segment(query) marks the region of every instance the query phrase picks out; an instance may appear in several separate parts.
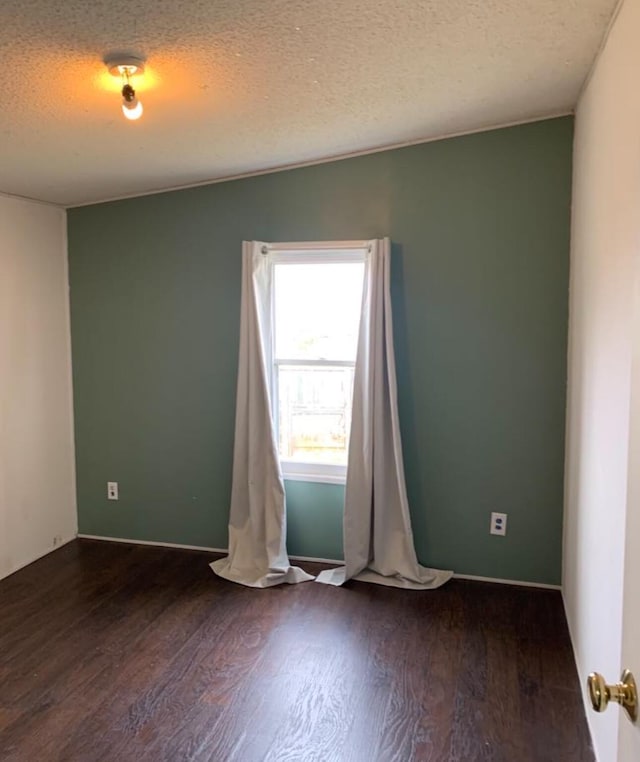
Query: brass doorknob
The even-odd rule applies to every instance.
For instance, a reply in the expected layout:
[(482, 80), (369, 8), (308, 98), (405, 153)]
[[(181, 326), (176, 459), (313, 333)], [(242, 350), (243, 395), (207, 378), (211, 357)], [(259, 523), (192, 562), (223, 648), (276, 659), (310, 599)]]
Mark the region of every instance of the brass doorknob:
[(610, 701), (616, 702), (624, 708), (632, 722), (636, 723), (638, 716), (638, 697), (635, 679), (629, 670), (624, 670), (620, 678), (620, 682), (613, 685), (608, 685), (600, 673), (591, 673), (588, 678), (587, 683), (592, 706), (595, 711), (602, 712), (606, 709)]

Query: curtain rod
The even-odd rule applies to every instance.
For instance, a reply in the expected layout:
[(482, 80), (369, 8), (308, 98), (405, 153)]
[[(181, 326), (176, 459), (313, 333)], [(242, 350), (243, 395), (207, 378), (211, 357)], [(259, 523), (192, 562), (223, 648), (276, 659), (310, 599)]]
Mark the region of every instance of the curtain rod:
[(370, 240), (352, 240), (349, 241), (291, 242), (265, 243), (262, 247), (263, 254), (271, 251), (294, 250), (298, 251), (329, 250), (364, 249), (369, 249), (371, 244)]

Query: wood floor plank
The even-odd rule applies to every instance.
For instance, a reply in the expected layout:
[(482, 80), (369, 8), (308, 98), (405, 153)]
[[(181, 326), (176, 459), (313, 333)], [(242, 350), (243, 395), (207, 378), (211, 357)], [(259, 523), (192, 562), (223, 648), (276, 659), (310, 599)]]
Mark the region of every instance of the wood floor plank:
[(417, 592), (352, 582), (340, 588), (309, 583), (262, 590), (247, 589), (214, 576), (208, 566), (213, 554), (82, 540), (70, 544), (0, 582), (0, 758), (4, 762), (187, 762), (477, 762), (591, 762), (593, 756), (560, 595), (554, 592), (455, 580), (437, 591)]
[(77, 606), (74, 615), (70, 615), (72, 604), (64, 608), (60, 606), (57, 611), (62, 611), (59, 626), (54, 634), (48, 633), (41, 627), (24, 640), (25, 648), (16, 655), (13, 651), (9, 661), (16, 661), (17, 665), (3, 683), (3, 694), (7, 701), (33, 700), (35, 693), (40, 693), (43, 684), (56, 688), (62, 683), (63, 691), (70, 689), (65, 684), (74, 671), (86, 669), (86, 664), (78, 664), (77, 653), (93, 654), (90, 662), (92, 666), (114, 646), (109, 634), (114, 622), (119, 626), (120, 639), (130, 642), (139, 628), (144, 627), (154, 620), (163, 606), (169, 605), (170, 601), (151, 593), (159, 575), (166, 571), (165, 558), (148, 559), (145, 568), (147, 576), (141, 580), (137, 578), (138, 569), (131, 570), (135, 576), (98, 600), (93, 600), (87, 607)]
[[(3, 614), (3, 627), (0, 633), (0, 653), (5, 661), (32, 652), (46, 645), (51, 637), (50, 622), (53, 606), (56, 613), (56, 634), (64, 632), (75, 625), (78, 619), (95, 610), (101, 611), (105, 601), (138, 574), (142, 563), (147, 569), (149, 558), (144, 563), (136, 547), (124, 547), (122, 556), (118, 557), (116, 548), (110, 547), (107, 554), (96, 548), (98, 559), (89, 565), (85, 563), (87, 554), (80, 552), (73, 557), (59, 556), (64, 569), (59, 573), (52, 573), (49, 578), (46, 568), (41, 575), (43, 590), (37, 588), (30, 594), (21, 593), (12, 599), (6, 595), (0, 596), (0, 606), (3, 612), (7, 610), (6, 620)], [(49, 561), (48, 557), (28, 567), (24, 572), (32, 572), (32, 568)], [(22, 575), (22, 570), (8, 579), (13, 581)], [(117, 564), (118, 576), (114, 576), (112, 564)], [(27, 611), (21, 602), (26, 600), (30, 603)], [(53, 578), (53, 583), (46, 581)]]
[(455, 681), (450, 677), (458, 673), (460, 666), (459, 655), (461, 632), (446, 625), (438, 614), (438, 605), (444, 598), (437, 590), (431, 600), (433, 606), (431, 614), (424, 619), (415, 617), (410, 595), (411, 591), (406, 591), (406, 615), (401, 624), (402, 632), (409, 634), (412, 643), (417, 645), (412, 649), (405, 649), (400, 658), (400, 669), (394, 670), (394, 680), (384, 728), (383, 740), (377, 755), (380, 760), (432, 759), (446, 761), (451, 741), (450, 732), (443, 732), (443, 728), (451, 728), (456, 687)]

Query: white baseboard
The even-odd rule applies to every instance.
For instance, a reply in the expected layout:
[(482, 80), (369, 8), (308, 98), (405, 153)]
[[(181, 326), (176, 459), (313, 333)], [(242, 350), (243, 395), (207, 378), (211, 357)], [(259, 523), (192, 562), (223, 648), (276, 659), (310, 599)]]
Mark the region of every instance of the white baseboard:
[(295, 561), (303, 561), (317, 563), (335, 564), (339, 566), (344, 566), (344, 560), (326, 558), (312, 557), (301, 556), (293, 555), (289, 555), (290, 560)]
[[(102, 536), (79, 533), (77, 539), (86, 539), (118, 543), (143, 545), (210, 552), (221, 553), (228, 554), (228, 548), (217, 548), (206, 546), (201, 546), (162, 542), (156, 541), (147, 541), (124, 538), (119, 538), (107, 536)], [(327, 563), (340, 565), (344, 562), (338, 559), (334, 559), (289, 555), (290, 560), (323, 563)]]
[(561, 586), (543, 583), (522, 581), (472, 575), (460, 574), (454, 573), (453, 577), (459, 579), (464, 579), (474, 581), (493, 583), (507, 585), (528, 587), (545, 589), (561, 591)]
[(107, 536), (100, 536), (80, 533), (76, 536), (80, 539), (85, 539), (119, 543), (139, 545), (163, 547), (169, 548), (190, 550), (220, 553), (227, 553), (227, 548), (218, 548), (205, 546), (201, 546), (153, 541), (148, 541), (125, 538), (119, 538)]
[[(121, 543), (153, 546), (200, 551), (220, 553), (228, 553), (228, 548), (219, 548), (152, 541), (148, 541), (83, 534), (77, 534), (78, 538)], [(454, 578), (499, 584), (557, 590), (561, 590), (561, 586), (542, 583), (496, 578), (462, 574), (453, 574)], [(344, 565), (344, 561), (336, 559), (290, 555), (290, 561), (304, 561), (318, 563), (324, 563), (340, 565)]]

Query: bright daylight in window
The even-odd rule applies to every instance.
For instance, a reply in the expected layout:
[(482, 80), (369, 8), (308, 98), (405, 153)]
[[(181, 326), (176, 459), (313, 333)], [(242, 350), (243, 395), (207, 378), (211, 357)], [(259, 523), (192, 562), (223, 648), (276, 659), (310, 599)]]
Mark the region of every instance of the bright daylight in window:
[(274, 339), (273, 396), (280, 457), (285, 478), (312, 481), (345, 482), (352, 405), (353, 385), (364, 272), (364, 250), (279, 253), (274, 262)]

